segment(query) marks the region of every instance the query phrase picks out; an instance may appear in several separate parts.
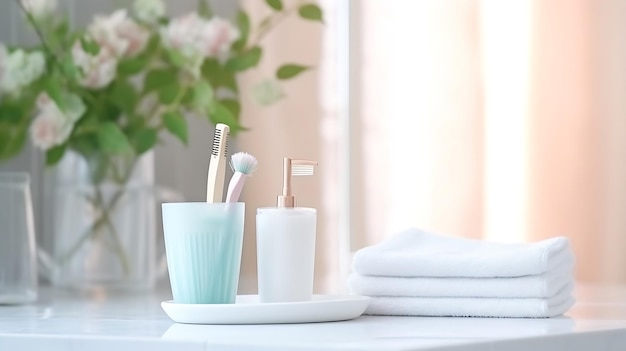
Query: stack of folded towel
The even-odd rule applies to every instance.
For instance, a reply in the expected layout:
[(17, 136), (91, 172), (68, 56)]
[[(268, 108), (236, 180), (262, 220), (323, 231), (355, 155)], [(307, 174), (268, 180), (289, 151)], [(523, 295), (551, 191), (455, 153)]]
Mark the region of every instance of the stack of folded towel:
[(365, 313), (375, 315), (454, 316), (481, 317), (551, 317), (563, 314), (573, 305), (574, 280), (573, 276), (574, 256), (567, 238), (558, 237), (527, 244), (503, 244), (444, 236), (425, 232), (417, 229), (410, 229), (392, 236), (382, 243), (356, 251), (353, 262), (353, 272), (349, 278), (348, 284), (352, 293), (369, 296), (373, 299)]

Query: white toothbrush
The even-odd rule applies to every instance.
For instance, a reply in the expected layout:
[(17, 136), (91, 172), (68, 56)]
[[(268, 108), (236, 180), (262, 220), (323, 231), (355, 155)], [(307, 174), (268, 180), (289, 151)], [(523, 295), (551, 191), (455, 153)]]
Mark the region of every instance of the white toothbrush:
[(224, 187), (225, 168), (226, 162), (227, 145), (229, 134), (229, 126), (220, 123), (216, 125), (212, 149), (209, 166), (207, 181), (207, 203), (217, 203), (222, 202), (223, 191)]
[(241, 194), (245, 182), (248, 176), (252, 174), (256, 169), (258, 165), (257, 159), (253, 156), (244, 152), (238, 152), (240, 153), (233, 154), (231, 158), (231, 167), (234, 173), (229, 183), (227, 194), (225, 202), (237, 202)]

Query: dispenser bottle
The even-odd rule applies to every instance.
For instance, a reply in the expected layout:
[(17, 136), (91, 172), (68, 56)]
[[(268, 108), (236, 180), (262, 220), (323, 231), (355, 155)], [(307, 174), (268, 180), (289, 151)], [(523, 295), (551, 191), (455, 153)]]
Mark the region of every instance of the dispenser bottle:
[(312, 299), (314, 272), (317, 212), (315, 208), (296, 207), (296, 199), (292, 192), (291, 182), (292, 176), (300, 176), (313, 175), (317, 162), (284, 158), (283, 167), (283, 188), (282, 195), (278, 196), (277, 207), (258, 208), (256, 220), (257, 261), (259, 298), (261, 302), (287, 302), (308, 301)]

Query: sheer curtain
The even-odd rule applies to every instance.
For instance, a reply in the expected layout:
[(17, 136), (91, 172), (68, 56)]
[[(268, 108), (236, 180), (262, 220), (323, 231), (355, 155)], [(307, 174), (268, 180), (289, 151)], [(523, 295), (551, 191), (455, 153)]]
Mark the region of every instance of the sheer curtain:
[(400, 229), (413, 226), (459, 236), (507, 242), (533, 241), (561, 234), (571, 238), (577, 258), (576, 276), (580, 282), (626, 283), (626, 148), (626, 35), (626, 2), (618, 0), (481, 0), (412, 1), (392, 0), (350, 1), (352, 25), (351, 124), (351, 251), (376, 242)]

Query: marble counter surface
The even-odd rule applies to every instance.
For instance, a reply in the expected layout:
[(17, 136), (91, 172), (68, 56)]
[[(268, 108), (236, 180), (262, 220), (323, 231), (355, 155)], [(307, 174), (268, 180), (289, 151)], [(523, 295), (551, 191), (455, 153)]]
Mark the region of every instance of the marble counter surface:
[(626, 287), (579, 287), (576, 292), (577, 304), (563, 317), (548, 319), (439, 318), (427, 317), (383, 317), (363, 316), (354, 320), (341, 322), (279, 325), (190, 325), (173, 323), (161, 309), (160, 302), (170, 298), (169, 290), (160, 289), (153, 293), (129, 295), (119, 294), (109, 295), (103, 292), (80, 294), (46, 288), (42, 290), (40, 299), (36, 304), (19, 306), (0, 306), (0, 350), (44, 350), (49, 351), (88, 350), (92, 351), (107, 350), (121, 351), (130, 350), (291, 350), (295, 349), (312, 350), (503, 350), (511, 351), (524, 350), (540, 351), (545, 350), (626, 350)]

